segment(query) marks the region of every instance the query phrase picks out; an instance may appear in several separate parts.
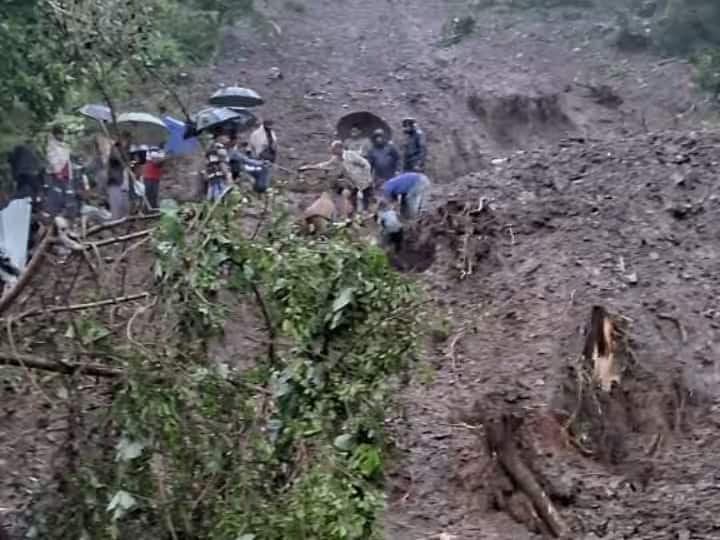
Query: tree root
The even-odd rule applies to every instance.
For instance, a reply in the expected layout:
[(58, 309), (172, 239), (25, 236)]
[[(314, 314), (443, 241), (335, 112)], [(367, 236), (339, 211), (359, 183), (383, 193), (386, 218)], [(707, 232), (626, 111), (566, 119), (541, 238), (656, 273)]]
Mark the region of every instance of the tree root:
[(486, 443), (491, 456), (495, 457), (503, 470), (512, 481), (514, 485), (528, 497), (534, 510), (550, 533), (557, 538), (565, 538), (569, 531), (568, 526), (530, 469), (524, 462), (517, 449), (514, 438), (516, 421), (508, 415), (503, 415), (483, 422), (485, 429)]

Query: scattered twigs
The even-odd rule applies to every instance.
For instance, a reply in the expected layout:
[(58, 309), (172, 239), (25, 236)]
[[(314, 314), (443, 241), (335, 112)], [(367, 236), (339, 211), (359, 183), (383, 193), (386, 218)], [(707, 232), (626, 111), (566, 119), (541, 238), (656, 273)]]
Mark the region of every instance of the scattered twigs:
[(683, 344), (687, 343), (688, 338), (686, 330), (680, 320), (676, 317), (670, 314), (666, 313), (658, 313), (657, 317), (662, 320), (667, 320), (673, 322), (676, 326), (678, 330), (680, 337), (681, 341)]
[(12, 327), (14, 322), (11, 318), (6, 321), (6, 329), (8, 341), (11, 351), (11, 355), (18, 360), (18, 365), (23, 368), (31, 384), (39, 394), (43, 396), (48, 403), (54, 404), (53, 400), (49, 397), (45, 391), (40, 387), (31, 371), (21, 357), (19, 356), (17, 351)]
[(42, 260), (49, 247), (52, 243), (54, 238), (50, 230), (48, 231), (36, 250), (31, 260), (24, 270), (20, 278), (15, 284), (0, 300), (0, 315), (2, 315), (12, 304), (28, 284), (38, 269)]
[(18, 320), (41, 315), (51, 314), (74, 311), (80, 311), (100, 307), (111, 306), (143, 299), (149, 297), (151, 293), (145, 292), (135, 294), (112, 298), (94, 302), (70, 305), (62, 306), (53, 306), (42, 309), (32, 309), (21, 314), (14, 320)]
[(445, 356), (451, 360), (453, 370), (456, 370), (457, 365), (456, 358), (456, 347), (459, 341), (464, 337), (466, 330), (463, 328), (454, 336), (450, 343)]

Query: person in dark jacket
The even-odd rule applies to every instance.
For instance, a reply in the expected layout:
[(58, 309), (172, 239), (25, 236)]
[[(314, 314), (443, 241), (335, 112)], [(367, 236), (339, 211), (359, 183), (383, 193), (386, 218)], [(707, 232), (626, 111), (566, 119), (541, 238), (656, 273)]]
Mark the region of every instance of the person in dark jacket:
[(416, 119), (411, 118), (407, 118), (402, 121), (402, 127), (406, 137), (405, 143), (403, 149), (403, 172), (422, 172), (424, 171), (427, 154), (427, 150), (425, 136), (421, 129), (417, 127)]
[(32, 141), (28, 139), (25, 143), (15, 146), (7, 158), (11, 169), (11, 173), (16, 186), (16, 191), (15, 198), (20, 198), (31, 197), (33, 201), (37, 201), (41, 191), (42, 181), (41, 175), (42, 169), (41, 162), (32, 144)]
[(396, 175), (400, 162), (400, 156), (398, 151), (392, 142), (387, 141), (385, 133), (381, 128), (374, 131), (372, 138), (372, 145), (368, 151), (366, 157), (371, 166), (371, 170), (374, 182), (376, 186)]

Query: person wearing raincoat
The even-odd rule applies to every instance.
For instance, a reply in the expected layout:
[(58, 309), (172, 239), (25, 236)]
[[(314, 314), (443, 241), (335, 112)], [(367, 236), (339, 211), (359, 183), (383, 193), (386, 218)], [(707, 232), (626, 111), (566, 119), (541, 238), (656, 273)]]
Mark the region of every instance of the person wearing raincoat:
[[(361, 207), (365, 210), (369, 209), (369, 205), (373, 194), (371, 167), (367, 160), (359, 153), (345, 148), (341, 141), (334, 141), (330, 146), (331, 154), (330, 159), (316, 164), (300, 167), (298, 171), (322, 170), (337, 174), (338, 178), (343, 177), (354, 191), (355, 205), (357, 211)], [(335, 186), (338, 193), (347, 186), (340, 182)]]
[(46, 154), (48, 164), (47, 175), (47, 181), (46, 210), (50, 215), (55, 216), (65, 213), (72, 213), (74, 206), (75, 192), (73, 188), (73, 175), (70, 146), (65, 141), (65, 133), (63, 127), (59, 125), (54, 125), (48, 139)]

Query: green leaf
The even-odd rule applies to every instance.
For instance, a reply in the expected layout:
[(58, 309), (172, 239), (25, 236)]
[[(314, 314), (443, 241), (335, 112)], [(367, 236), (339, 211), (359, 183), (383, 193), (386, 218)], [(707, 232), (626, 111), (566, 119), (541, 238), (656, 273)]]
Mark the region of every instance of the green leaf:
[(236, 538), (236, 540), (255, 540), (256, 536), (257, 535), (251, 534), (244, 534)]
[(336, 449), (343, 451), (350, 451), (353, 446), (353, 436), (349, 434), (343, 434), (335, 438), (333, 444)]
[(106, 510), (109, 512), (113, 512), (113, 520), (118, 520), (130, 510), (136, 506), (136, 499), (128, 492), (120, 490), (112, 498)]
[(128, 462), (139, 457), (145, 447), (145, 443), (134, 441), (130, 441), (127, 437), (122, 437), (116, 447), (116, 461), (123, 462)]
[(351, 287), (348, 287), (343, 289), (335, 300), (332, 307), (333, 312), (337, 312), (340, 311), (350, 304), (352, 301), (355, 289)]

